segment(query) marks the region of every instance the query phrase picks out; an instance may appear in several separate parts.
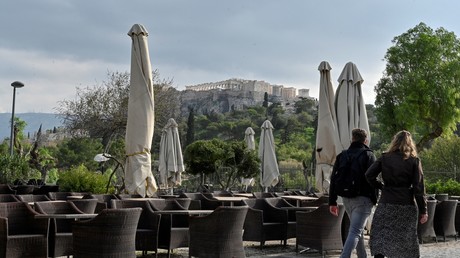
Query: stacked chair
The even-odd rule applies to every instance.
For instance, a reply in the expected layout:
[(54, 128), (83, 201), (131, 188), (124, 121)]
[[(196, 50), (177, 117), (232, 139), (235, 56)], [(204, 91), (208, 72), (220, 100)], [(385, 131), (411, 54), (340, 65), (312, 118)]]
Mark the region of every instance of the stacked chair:
[(437, 202), (436, 209), (434, 217), (434, 229), (437, 236), (442, 236), (444, 241), (446, 241), (446, 237), (454, 237), (457, 241), (457, 233), (455, 227), (455, 217), (457, 206), (458, 200), (445, 200)]
[(437, 239), (436, 234), (434, 228), (434, 220), (436, 208), (437, 201), (435, 200), (427, 200), (427, 207), (428, 219), (426, 223), (422, 224), (418, 222), (417, 232), (418, 238), (420, 243), (423, 243), (425, 240), (430, 238), (435, 240), (437, 243)]

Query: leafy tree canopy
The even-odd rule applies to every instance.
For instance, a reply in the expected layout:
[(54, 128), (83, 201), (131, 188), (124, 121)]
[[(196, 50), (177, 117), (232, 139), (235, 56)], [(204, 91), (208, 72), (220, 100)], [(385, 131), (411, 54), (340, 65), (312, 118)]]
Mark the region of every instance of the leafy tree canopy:
[(460, 42), (454, 33), (441, 28), (434, 30), (423, 23), (420, 24), (393, 39), (393, 45), (388, 49), (384, 59), (387, 63), (385, 71), (383, 76), (375, 87), (376, 97), (376, 114), (381, 125), (380, 129), (386, 137), (390, 137), (398, 131), (404, 129), (412, 131), (417, 141), (418, 148), (422, 149), (432, 140), (442, 135), (450, 135), (460, 119)]

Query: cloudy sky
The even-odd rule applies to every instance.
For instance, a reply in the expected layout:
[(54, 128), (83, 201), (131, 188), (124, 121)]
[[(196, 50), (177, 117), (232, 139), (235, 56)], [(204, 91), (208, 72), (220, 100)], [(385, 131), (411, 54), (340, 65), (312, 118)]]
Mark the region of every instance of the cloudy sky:
[(104, 0), (1, 0), (0, 9), (0, 113), (11, 111), (13, 89), (10, 85), (12, 81), (21, 80), (26, 86), (16, 92), (16, 112), (55, 112), (59, 100), (75, 99), (76, 87), (89, 87), (99, 84), (107, 79), (107, 72), (129, 72), (130, 62), (131, 40), (127, 33), (134, 23), (143, 24), (149, 32), (149, 45), (152, 67), (159, 70), (161, 78), (173, 78), (175, 87), (181, 90), (187, 85), (220, 81), (232, 78), (263, 80), (270, 83), (310, 89), (310, 96), (318, 97), (319, 75), (317, 68), (321, 61), (328, 61), (332, 67), (333, 84), (337, 87), (337, 78), (346, 63), (351, 61), (356, 64), (364, 79), (363, 89), (366, 103), (374, 103), (375, 98), (374, 87), (380, 78), (385, 67), (384, 56), (393, 38), (422, 22), (435, 29), (442, 27), (460, 36), (460, 2), (443, 0), (388, 0), (384, 1), (350, 0), (309, 1), (305, 0), (228, 0), (224, 1), (208, 0), (133, 0), (127, 1)]

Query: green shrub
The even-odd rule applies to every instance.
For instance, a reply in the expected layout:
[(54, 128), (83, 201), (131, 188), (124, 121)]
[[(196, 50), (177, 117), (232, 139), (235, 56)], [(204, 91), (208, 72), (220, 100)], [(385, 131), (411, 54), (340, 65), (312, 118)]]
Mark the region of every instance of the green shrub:
[(458, 196), (460, 195), (460, 183), (457, 181), (453, 179), (448, 179), (447, 181), (439, 180), (438, 180), (434, 182), (427, 181), (425, 185), (426, 187), (426, 193), (429, 194), (435, 194), (446, 193), (453, 196), (453, 195)]
[[(77, 167), (73, 167), (66, 171), (60, 173), (57, 183), (59, 185), (60, 191), (88, 192), (96, 194), (101, 194), (106, 193), (106, 188), (109, 177), (109, 173), (101, 174), (90, 171), (83, 165)], [(114, 191), (113, 187), (109, 187), (109, 193), (113, 193)]]
[(46, 179), (46, 184), (56, 184), (58, 180), (59, 176), (58, 173), (58, 169), (54, 168), (53, 168), (48, 171)]
[(34, 169), (30, 168), (29, 164), (28, 159), (22, 156), (18, 155), (11, 156), (7, 155), (2, 155), (0, 158), (0, 166), (1, 172), (0, 183), (13, 183), (19, 181), (24, 184), (28, 182), (29, 179), (41, 179), (41, 175), (40, 172)]

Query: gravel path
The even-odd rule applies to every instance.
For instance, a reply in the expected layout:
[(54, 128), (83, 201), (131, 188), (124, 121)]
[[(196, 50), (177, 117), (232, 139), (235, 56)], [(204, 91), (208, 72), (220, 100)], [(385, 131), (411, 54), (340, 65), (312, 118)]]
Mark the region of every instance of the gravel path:
[[(245, 249), (246, 257), (257, 258), (267, 257), (274, 258), (305, 257), (321, 257), (318, 252), (312, 250), (297, 254), (295, 251), (295, 239), (290, 239), (286, 247), (282, 246), (279, 241), (268, 241), (262, 250), (257, 242), (245, 242)], [(456, 241), (452, 238), (450, 238), (445, 242), (441, 241), (437, 243), (427, 243), (420, 245), (421, 254), (421, 258), (451, 258), (460, 257), (460, 241)], [(175, 249), (170, 258), (181, 258), (188, 257), (188, 248), (178, 248), (180, 249)], [(336, 251), (327, 252), (326, 258), (336, 258), (340, 256), (340, 252)], [(160, 250), (158, 257), (163, 258), (167, 257), (165, 250)], [(154, 254), (150, 254), (146, 257), (150, 258), (154, 257)], [(370, 253), (368, 249), (368, 257), (371, 258)], [(351, 257), (357, 257), (356, 255)], [(138, 257), (143, 257), (139, 255)]]

